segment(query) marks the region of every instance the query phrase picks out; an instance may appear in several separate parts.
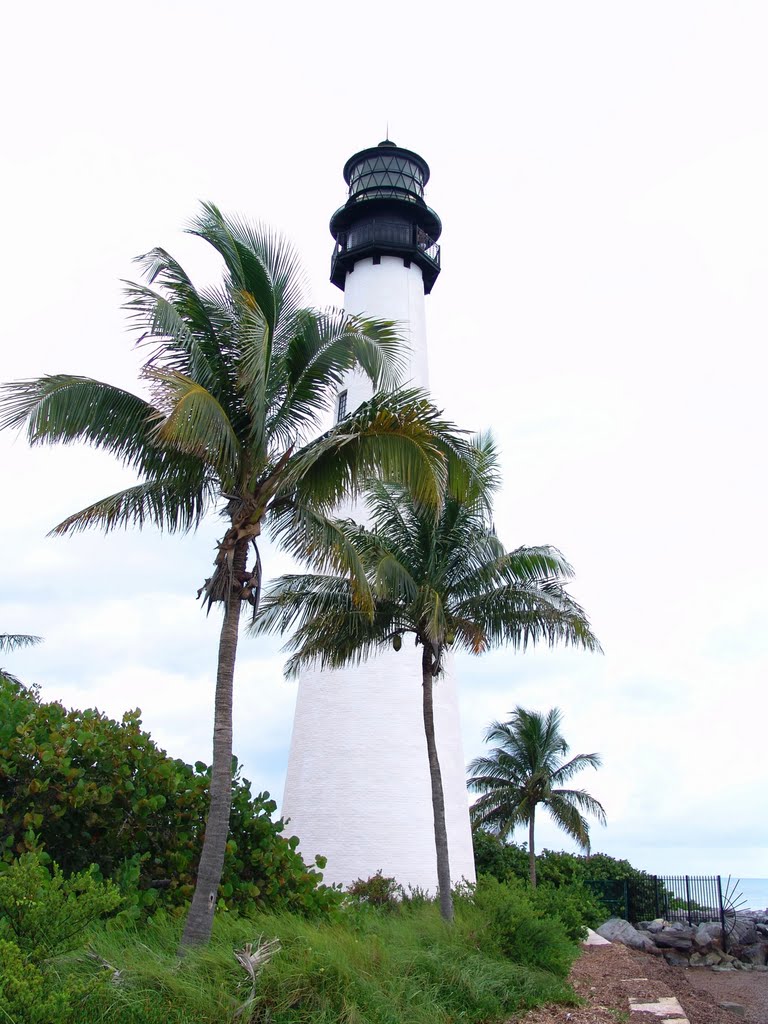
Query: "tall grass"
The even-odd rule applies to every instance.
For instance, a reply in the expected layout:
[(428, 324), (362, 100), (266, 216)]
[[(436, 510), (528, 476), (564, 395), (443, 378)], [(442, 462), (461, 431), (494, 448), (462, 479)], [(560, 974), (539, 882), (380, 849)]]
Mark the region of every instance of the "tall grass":
[[(104, 981), (105, 969), (82, 955), (61, 963), (61, 972), (81, 982), (101, 972), (101, 980), (80, 1003), (76, 1024), (225, 1024), (267, 1022), (274, 1024), (435, 1024), (501, 1021), (516, 1011), (550, 1001), (569, 1002), (574, 998), (563, 977), (563, 949), (575, 956), (575, 948), (557, 931), (558, 954), (552, 958), (545, 947), (540, 950), (540, 963), (516, 963), (500, 952), (486, 912), (469, 903), (459, 906), (455, 928), (447, 928), (432, 905), (388, 915), (365, 908), (339, 914), (335, 921), (313, 922), (288, 914), (217, 920), (211, 945), (177, 960), (178, 927), (172, 922), (153, 923), (140, 929), (105, 928), (96, 933), (91, 944), (102, 959), (122, 971), (118, 981)], [(279, 938), (282, 947), (259, 976), (255, 1001), (237, 1016), (250, 994), (250, 983), (232, 951), (260, 938)], [(525, 958), (535, 960), (536, 952), (528, 950)]]

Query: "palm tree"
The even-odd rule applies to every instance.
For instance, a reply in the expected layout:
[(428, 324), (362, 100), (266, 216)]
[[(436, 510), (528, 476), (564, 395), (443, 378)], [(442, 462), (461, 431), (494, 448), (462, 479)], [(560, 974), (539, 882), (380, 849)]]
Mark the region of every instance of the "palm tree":
[(373, 528), (339, 523), (338, 528), (358, 551), (375, 599), (372, 618), (356, 605), (349, 580), (332, 574), (282, 576), (268, 589), (256, 625), (256, 631), (296, 629), (285, 648), (294, 652), (285, 670), (291, 676), (312, 662), (328, 668), (361, 661), (377, 649), (392, 645), (400, 651), (404, 634), (413, 634), (420, 653), (423, 717), (430, 773), (440, 905), (444, 919), (453, 919), (450, 869), (443, 792), (433, 718), (433, 683), (442, 670), (447, 649), (458, 648), (477, 654), (505, 642), (518, 649), (539, 641), (572, 643), (591, 650), (600, 649), (583, 611), (563, 587), (573, 572), (560, 553), (552, 547), (519, 548), (508, 553), (493, 531), (490, 513), (490, 495), (497, 483), (497, 455), (490, 435), (478, 438), (475, 448), (475, 471), (462, 493), (446, 493), (438, 514), (404, 486), (372, 482), (366, 498)]
[[(149, 399), (89, 378), (60, 374), (7, 385), (2, 427), (25, 427), (30, 444), (82, 441), (111, 452), (140, 475), (140, 483), (102, 499), (62, 521), (52, 532), (60, 536), (94, 526), (104, 529), (151, 524), (172, 531), (193, 529), (217, 502), (226, 526), (218, 546), (212, 573), (198, 592), (207, 606), (223, 604), (215, 699), (210, 804), (195, 892), (181, 943), (204, 943), (210, 935), (227, 839), (231, 799), (233, 681), (241, 608), (258, 606), (263, 574), (257, 543), (265, 525), (273, 539), (294, 555), (310, 557), (316, 567), (356, 572), (356, 555), (325, 514), (373, 473), (409, 482), (426, 502), (436, 502), (466, 447), (419, 391), (380, 393), (318, 438), (319, 417), (331, 408), (335, 392), (349, 370), (358, 367), (379, 388), (393, 388), (403, 360), (403, 349), (391, 322), (362, 320), (337, 310), (319, 311), (304, 306), (304, 281), (295, 249), (270, 230), (222, 215), (216, 207), (206, 203), (188, 231), (211, 245), (224, 262), (224, 280), (221, 286), (198, 290), (179, 263), (160, 247), (139, 258), (147, 284), (127, 283), (126, 309), (150, 354), (142, 373)], [(371, 605), (365, 578), (357, 572), (354, 593), (364, 608)]]
[(517, 706), (508, 722), (492, 722), (484, 741), (500, 744), (487, 755), (474, 759), (469, 766), (469, 788), (484, 795), (471, 808), (472, 824), (489, 827), (502, 839), (520, 823), (528, 826), (529, 869), (531, 885), (536, 886), (534, 833), (536, 808), (540, 805), (547, 809), (558, 826), (588, 852), (590, 847), (589, 825), (581, 811), (595, 816), (604, 825), (606, 820), (603, 806), (586, 791), (559, 788), (587, 766), (598, 768), (602, 763), (599, 754), (579, 754), (565, 763), (561, 760), (568, 754), (569, 746), (560, 732), (561, 711), (554, 707), (546, 715)]

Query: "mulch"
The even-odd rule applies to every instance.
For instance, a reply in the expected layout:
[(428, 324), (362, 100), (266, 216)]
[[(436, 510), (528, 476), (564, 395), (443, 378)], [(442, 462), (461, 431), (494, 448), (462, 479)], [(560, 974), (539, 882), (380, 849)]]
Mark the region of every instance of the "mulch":
[[(585, 946), (571, 971), (570, 982), (583, 1004), (575, 1007), (553, 1006), (541, 1007), (518, 1018), (519, 1024), (616, 1024), (629, 1019), (629, 996), (651, 1001), (663, 996), (675, 995), (691, 1024), (765, 1024), (768, 1020), (768, 973), (742, 972), (713, 972), (704, 968), (670, 967), (662, 958), (631, 950), (619, 943), (606, 946)], [(740, 1003), (747, 1009), (743, 1017), (719, 1006), (724, 1001)], [(655, 1015), (634, 1013), (633, 1021), (641, 1016), (651, 1022), (660, 1021)]]

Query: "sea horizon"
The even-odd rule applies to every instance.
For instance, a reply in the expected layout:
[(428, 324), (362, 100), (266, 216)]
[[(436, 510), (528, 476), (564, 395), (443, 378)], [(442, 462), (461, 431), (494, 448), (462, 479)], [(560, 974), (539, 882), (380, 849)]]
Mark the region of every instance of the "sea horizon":
[(721, 876), (724, 896), (728, 890), (738, 910), (764, 911), (768, 909), (768, 878), (740, 878), (736, 876), (730, 876), (730, 886), (728, 876)]

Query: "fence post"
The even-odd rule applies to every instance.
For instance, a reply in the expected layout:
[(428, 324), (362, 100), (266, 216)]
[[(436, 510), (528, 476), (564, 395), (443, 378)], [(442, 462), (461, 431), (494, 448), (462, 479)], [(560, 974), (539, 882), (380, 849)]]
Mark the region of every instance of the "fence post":
[(719, 905), (720, 919), (722, 932), (723, 948), (724, 952), (728, 953), (728, 941), (726, 932), (724, 906), (721, 882), (721, 876), (716, 876)]
[(689, 876), (686, 875), (685, 878), (686, 895), (687, 911), (687, 915), (689, 926), (692, 924), (691, 902), (690, 891)]
[(654, 895), (655, 917), (657, 920), (660, 916), (659, 893), (658, 884), (658, 876), (653, 876), (654, 884)]

